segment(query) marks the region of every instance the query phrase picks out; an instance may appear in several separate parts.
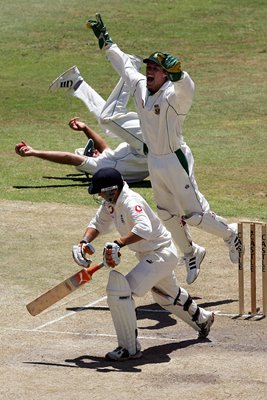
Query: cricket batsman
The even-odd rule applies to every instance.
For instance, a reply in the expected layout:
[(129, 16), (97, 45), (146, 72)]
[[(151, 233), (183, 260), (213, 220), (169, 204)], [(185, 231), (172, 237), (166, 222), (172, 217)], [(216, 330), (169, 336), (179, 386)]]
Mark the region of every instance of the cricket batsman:
[[(91, 220), (79, 244), (73, 247), (73, 257), (77, 264), (84, 267), (88, 267), (87, 253), (94, 254), (94, 248), (92, 243), (97, 237), (111, 231), (115, 227), (118, 233), (111, 241), (106, 243), (103, 252), (103, 262), (106, 266), (111, 268), (106, 289), (107, 299), (117, 336), (118, 346), (112, 351), (105, 354), (108, 360), (121, 361), (140, 358), (142, 356), (140, 343), (138, 339), (134, 297), (142, 297), (150, 290), (155, 301), (161, 306), (178, 317), (198, 332), (199, 338), (207, 338), (214, 320), (214, 314), (198, 306), (186, 290), (178, 285), (174, 272), (178, 262), (177, 250), (172, 240), (171, 235), (144, 199), (137, 193), (131, 190), (118, 170), (111, 168), (102, 168), (93, 175), (91, 184), (88, 190), (101, 204), (95, 215)], [(137, 262), (126, 276), (125, 276), (114, 268), (122, 262), (124, 245), (136, 254)]]
[(183, 253), (187, 271), (187, 283), (190, 284), (194, 282), (200, 271), (200, 266), (205, 256), (206, 250), (191, 240), (188, 229), (188, 225), (197, 227), (205, 231), (222, 238), (229, 249), (230, 260), (234, 263), (238, 263), (239, 251), (242, 245), (237, 234), (237, 224), (230, 224), (210, 210), (208, 202), (198, 188), (194, 175), (194, 159), (191, 151), (183, 138), (183, 124), (192, 104), (195, 87), (194, 83), (189, 74), (182, 69), (180, 60), (169, 53), (156, 51), (142, 61), (146, 64), (146, 74), (144, 75), (135, 69), (128, 55), (120, 50), (111, 38), (102, 20), (100, 14), (96, 14), (96, 19), (87, 21), (87, 26), (92, 29), (99, 42), (99, 48), (105, 50), (105, 55), (114, 68), (130, 88), (135, 101), (144, 139), (148, 149), (148, 166), (158, 215), (166, 227), (172, 234), (173, 239)]

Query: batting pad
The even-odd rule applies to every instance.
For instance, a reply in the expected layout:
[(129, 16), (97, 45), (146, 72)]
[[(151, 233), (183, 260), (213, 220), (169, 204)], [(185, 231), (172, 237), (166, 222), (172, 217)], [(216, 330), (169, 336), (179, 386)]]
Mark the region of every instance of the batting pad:
[(199, 327), (197, 325), (192, 319), (188, 312), (183, 309), (183, 306), (177, 305), (179, 304), (174, 305), (173, 303), (174, 299), (167, 295), (157, 293), (152, 289), (151, 291), (154, 301), (162, 307), (182, 320), (193, 328), (194, 330), (199, 331)]
[(112, 317), (118, 340), (118, 345), (128, 350), (131, 355), (136, 354), (136, 336), (137, 326), (135, 309), (135, 305), (129, 284), (126, 278), (120, 273), (114, 270), (110, 271), (106, 292), (107, 290), (107, 301)]

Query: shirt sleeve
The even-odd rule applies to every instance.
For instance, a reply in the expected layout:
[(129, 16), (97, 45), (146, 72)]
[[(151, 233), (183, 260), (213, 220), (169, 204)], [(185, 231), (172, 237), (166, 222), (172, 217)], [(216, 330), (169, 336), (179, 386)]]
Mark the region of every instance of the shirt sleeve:
[(89, 223), (88, 227), (96, 229), (98, 231), (100, 235), (108, 233), (112, 230), (113, 226), (113, 221), (110, 214), (109, 209), (101, 205), (101, 206), (97, 211), (96, 215), (91, 220)]
[(111, 63), (113, 67), (117, 72), (123, 79), (130, 88), (131, 92), (131, 95), (133, 95), (139, 82), (146, 80), (145, 76), (137, 71), (133, 65), (130, 58), (126, 53), (122, 52), (116, 44), (112, 44), (109, 48), (106, 49), (106, 54), (108, 59)]
[(182, 77), (179, 81), (174, 82), (174, 88), (175, 98), (172, 100), (176, 102), (176, 105), (179, 109), (182, 114), (187, 114), (187, 113), (191, 107), (192, 104), (195, 87), (193, 80), (191, 78), (188, 73), (184, 71)]
[(132, 227), (131, 232), (137, 235), (146, 240), (150, 240), (152, 235), (152, 225), (149, 217), (146, 212), (145, 207), (142, 203), (140, 200), (140, 202), (134, 201), (130, 201), (127, 205), (127, 209), (128, 217), (131, 222)]

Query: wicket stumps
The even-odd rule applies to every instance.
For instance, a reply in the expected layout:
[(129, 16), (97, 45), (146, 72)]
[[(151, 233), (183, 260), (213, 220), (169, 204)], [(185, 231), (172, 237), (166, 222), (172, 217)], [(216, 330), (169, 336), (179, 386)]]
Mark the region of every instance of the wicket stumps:
[[(239, 302), (239, 314), (244, 315), (245, 302), (244, 269), (244, 253), (249, 251), (250, 263), (250, 290), (251, 310), (250, 314), (255, 316), (261, 308), (257, 308), (257, 276), (256, 272), (257, 268), (257, 253), (261, 253), (262, 290), (262, 311), (263, 316), (267, 317), (267, 263), (266, 240), (266, 223), (249, 221), (241, 221), (238, 225), (238, 236), (243, 246), (240, 250), (239, 254), (238, 271), (238, 280)], [(259, 231), (261, 238), (261, 252), (257, 251), (257, 247), (259, 235)], [(246, 234), (245, 230), (249, 230), (248, 234)]]

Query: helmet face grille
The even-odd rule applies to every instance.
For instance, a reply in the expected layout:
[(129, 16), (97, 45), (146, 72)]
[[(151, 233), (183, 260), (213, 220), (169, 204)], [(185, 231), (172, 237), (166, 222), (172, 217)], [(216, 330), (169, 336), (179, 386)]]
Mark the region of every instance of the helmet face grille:
[(105, 201), (109, 203), (115, 203), (115, 198), (117, 193), (118, 187), (119, 186), (112, 186), (112, 187), (104, 189), (101, 190), (101, 196), (104, 200)]

